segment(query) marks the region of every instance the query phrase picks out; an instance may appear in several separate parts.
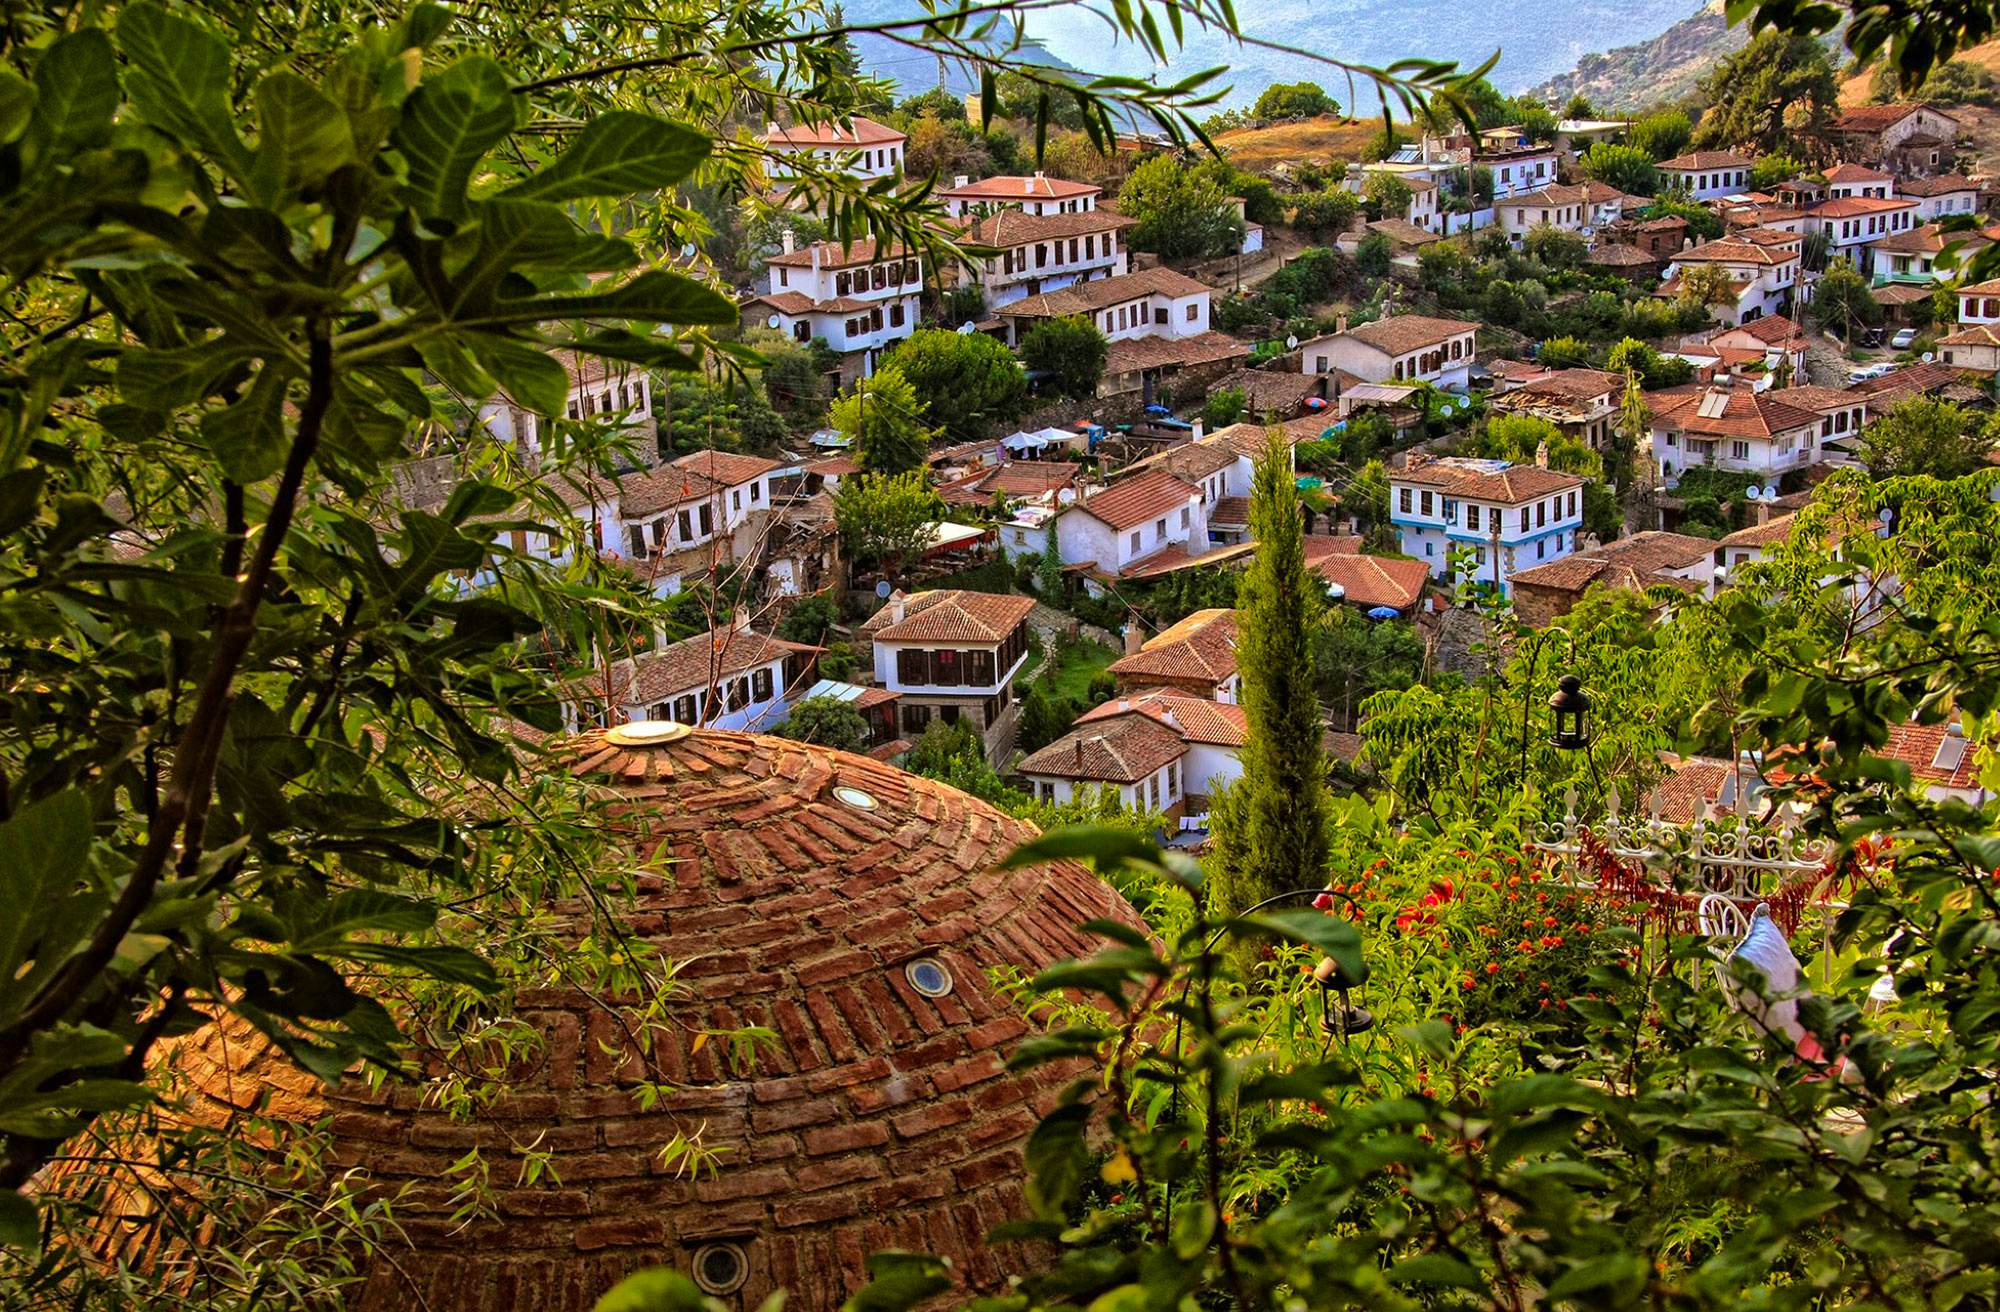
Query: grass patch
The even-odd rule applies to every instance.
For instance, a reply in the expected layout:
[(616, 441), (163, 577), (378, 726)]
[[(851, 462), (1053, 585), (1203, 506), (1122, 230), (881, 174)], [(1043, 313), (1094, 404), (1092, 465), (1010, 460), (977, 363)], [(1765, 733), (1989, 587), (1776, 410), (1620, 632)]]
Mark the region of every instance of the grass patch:
[(1079, 705), (1088, 706), (1090, 684), (1118, 657), (1118, 652), (1106, 644), (1089, 640), (1083, 640), (1064, 645), (1052, 658), (1044, 678), (1051, 696), (1068, 699)]

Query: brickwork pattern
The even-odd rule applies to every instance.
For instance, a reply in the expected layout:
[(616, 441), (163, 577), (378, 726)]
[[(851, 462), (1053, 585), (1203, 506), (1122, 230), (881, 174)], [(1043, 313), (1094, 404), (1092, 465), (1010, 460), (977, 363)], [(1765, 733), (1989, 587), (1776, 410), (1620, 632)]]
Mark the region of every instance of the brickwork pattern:
[[(1073, 1073), (1005, 1074), (1004, 1055), (1028, 1029), (1017, 1007), (988, 984), (991, 968), (1036, 969), (1095, 948), (1076, 926), (1094, 916), (1140, 922), (1119, 896), (1072, 862), (1001, 873), (992, 867), (1035, 830), (953, 789), (862, 757), (762, 736), (702, 730), (672, 745), (629, 749), (586, 738), (577, 767), (620, 791), (617, 815), (650, 873), (641, 874), (628, 930), (684, 965), (677, 1027), (640, 1051), (623, 1000), (558, 989), (519, 994), (515, 1008), (543, 1034), (545, 1050), (497, 1105), (464, 1122), (422, 1105), (422, 1089), (403, 1085), (372, 1095), (355, 1081), (330, 1094), (274, 1063), (240, 1029), (215, 1027), (182, 1045), (176, 1059), (220, 1112), (278, 1093), (293, 1115), (330, 1115), (337, 1160), (363, 1167), (387, 1188), (408, 1188), (398, 1218), (416, 1251), (373, 1269), (354, 1306), (375, 1312), (423, 1305), (440, 1312), (581, 1312), (620, 1275), (649, 1264), (688, 1265), (702, 1243), (730, 1239), (748, 1253), (750, 1278), (730, 1305), (755, 1306), (773, 1287), (787, 1288), (790, 1309), (834, 1309), (862, 1280), (865, 1254), (892, 1247), (949, 1255), (968, 1288), (992, 1288), (1001, 1275), (984, 1233), (1020, 1213), (1020, 1145)], [(445, 1168), (474, 1145), (487, 1151), (496, 1184), (513, 1177), (511, 1151), (525, 1144), (552, 1155), (552, 1178), (536, 1188), (500, 1188), (497, 1219), (452, 1223)], [(694, 1044), (702, 1028), (766, 1025), (780, 1040), (746, 1078), (730, 1072), (719, 1043)], [(734, 1147), (716, 1174), (677, 1178), (659, 1152), (678, 1131)], [(954, 980), (949, 995), (924, 997), (906, 979), (906, 964), (924, 956), (944, 964)], [(635, 1094), (640, 1079), (671, 1081), (676, 1090), (647, 1111)]]

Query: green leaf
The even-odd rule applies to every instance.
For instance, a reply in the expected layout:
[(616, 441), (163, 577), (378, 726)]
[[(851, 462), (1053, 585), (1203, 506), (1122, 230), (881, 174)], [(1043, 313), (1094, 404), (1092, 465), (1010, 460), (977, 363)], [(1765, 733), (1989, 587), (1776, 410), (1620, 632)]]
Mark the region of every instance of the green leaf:
[(711, 148), (708, 137), (673, 122), (642, 113), (612, 110), (595, 116), (556, 162), (501, 194), (505, 198), (563, 201), (600, 197), (622, 197), (668, 187), (684, 178), (707, 156)]
[(1644, 1258), (1634, 1253), (1613, 1253), (1582, 1264), (1566, 1272), (1551, 1285), (1548, 1291), (1550, 1299), (1559, 1299), (1589, 1292), (1623, 1286), (1634, 1293), (1646, 1278), (1646, 1264)]
[(569, 374), (562, 362), (553, 357), (542, 347), (492, 333), (465, 334), (464, 341), (480, 364), (503, 391), (527, 409), (547, 417), (563, 414), (571, 385)]
[(119, 357), (116, 373), (118, 388), (126, 402), (147, 410), (169, 411), (194, 403), (210, 395), (230, 370), (248, 360), (252, 354), (245, 348), (215, 343), (167, 350), (129, 350)]
[(1462, 1288), (1477, 1288), (1482, 1282), (1477, 1272), (1462, 1259), (1439, 1253), (1430, 1253), (1411, 1258), (1398, 1263), (1388, 1271), (1388, 1278), (1392, 1283), (1434, 1285)]
[(251, 485), (275, 474), (284, 462), (286, 443), (283, 408), (289, 371), (267, 363), (255, 376), (248, 391), (233, 405), (203, 414), (199, 429), (228, 477), (239, 484)]
[(148, 1), (124, 9), (117, 20), (117, 43), (128, 60), (127, 91), (144, 120), (179, 139), (184, 145), (212, 155), (240, 179), (248, 175), (248, 154), (238, 133), (228, 94), (232, 75), (229, 46), (223, 38)]
[(445, 982), (459, 984), (487, 993), (497, 990), (500, 982), (491, 964), (468, 949), (445, 946), (404, 946), (366, 943), (350, 944), (336, 954), (354, 960), (372, 961), (406, 968)]
[(0, 1002), (27, 981), (18, 978), (27, 963), (50, 969), (55, 963), (44, 958), (67, 955), (42, 937), (51, 914), (57, 909), (62, 889), (88, 867), (91, 842), (89, 802), (84, 792), (73, 788), (22, 808), (0, 826), (0, 905), (11, 909), (0, 917)]
[(713, 1306), (687, 1276), (669, 1268), (659, 1267), (642, 1270), (625, 1278), (596, 1301), (593, 1312), (706, 1312)]
[(1342, 918), (1311, 909), (1290, 909), (1264, 912), (1231, 922), (1232, 932), (1240, 933), (1238, 925), (1310, 945), (1334, 960), (1351, 980), (1361, 980), (1363, 968), (1360, 933), (1356, 926)]
[(510, 326), (573, 318), (648, 321), (688, 325), (719, 325), (737, 323), (738, 313), (734, 303), (710, 287), (678, 274), (657, 270), (645, 272), (619, 288), (604, 293), (548, 296), (498, 302), (489, 310), (457, 320), (466, 326)]
[(864, 1262), (871, 1281), (842, 1305), (842, 1312), (900, 1312), (921, 1305), (932, 1296), (951, 1288), (951, 1282), (946, 1263), (933, 1255), (894, 1251), (881, 1251), (869, 1254)]
[(0, 1246), (25, 1251), (32, 1256), (39, 1252), (40, 1244), (39, 1218), (35, 1207), (29, 1199), (12, 1190), (0, 1190)]
[(34, 69), (32, 139), (39, 148), (52, 151), (68, 147), (93, 143), (107, 133), (119, 101), (117, 66), (110, 39), (101, 29), (85, 27), (59, 38), (41, 56)]
[(1012, 869), (1059, 860), (1089, 860), (1101, 868), (1129, 865), (1158, 865), (1160, 853), (1156, 844), (1130, 830), (1110, 826), (1078, 825), (1054, 830), (1016, 848), (1001, 864), (1001, 869)]
[(0, 144), (10, 143), (18, 139), (28, 127), (38, 96), (36, 88), (12, 70), (0, 69)]
[(341, 945), (353, 933), (371, 931), (409, 933), (425, 931), (436, 921), (436, 907), (431, 904), (376, 890), (360, 889), (339, 894), (328, 901), (323, 910), (293, 942), (294, 950), (307, 953), (317, 952)]
[(306, 80), (284, 69), (266, 76), (255, 89), (260, 135), (253, 170), (254, 187), (267, 204), (276, 204), (285, 193), (322, 182), (334, 170), (355, 160), (355, 146), (347, 119), (340, 106)]
[(406, 160), (409, 202), (423, 216), (458, 220), (468, 211), (466, 192), (474, 169), (487, 151), (508, 137), (516, 127), (517, 101), (505, 72), (489, 57), (475, 55), (462, 58), (434, 78), (422, 82), (406, 103), (390, 141)]

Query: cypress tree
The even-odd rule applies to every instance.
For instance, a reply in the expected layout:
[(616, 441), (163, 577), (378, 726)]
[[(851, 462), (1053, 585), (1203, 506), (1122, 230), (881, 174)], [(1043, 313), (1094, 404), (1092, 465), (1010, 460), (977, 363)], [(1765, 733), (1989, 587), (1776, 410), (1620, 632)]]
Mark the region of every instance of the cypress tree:
[(1210, 874), (1212, 914), (1231, 915), (1277, 893), (1321, 884), (1329, 861), (1321, 720), (1316, 694), (1312, 634), (1325, 595), (1305, 563), (1302, 525), (1289, 449), (1281, 433), (1273, 428), (1254, 472), (1250, 517), (1256, 553), (1239, 586), (1237, 658), (1247, 729), (1242, 775), (1222, 815), (1236, 831), (1217, 843), (1225, 857)]

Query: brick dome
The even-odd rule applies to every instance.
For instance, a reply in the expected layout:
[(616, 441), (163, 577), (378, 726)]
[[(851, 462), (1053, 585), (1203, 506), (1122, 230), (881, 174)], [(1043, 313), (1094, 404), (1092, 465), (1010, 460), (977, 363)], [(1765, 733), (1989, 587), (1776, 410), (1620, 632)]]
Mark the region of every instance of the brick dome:
[[(413, 1307), (412, 1280), (433, 1312), (582, 1311), (623, 1273), (660, 1263), (697, 1271), (734, 1306), (753, 1307), (773, 1288), (787, 1288), (794, 1309), (833, 1309), (863, 1280), (863, 1256), (885, 1248), (919, 1249), (949, 1256), (969, 1288), (990, 1287), (1000, 1276), (983, 1234), (1019, 1212), (1020, 1146), (1069, 1073), (1004, 1074), (1004, 1053), (1027, 1030), (1016, 1006), (988, 985), (989, 968), (1037, 969), (1096, 947), (1076, 926), (1093, 916), (1139, 921), (1124, 900), (1075, 863), (996, 873), (993, 866), (1035, 829), (956, 790), (862, 757), (772, 737), (698, 730), (674, 741), (624, 746), (597, 734), (581, 741), (576, 768), (622, 793), (613, 811), (654, 873), (642, 876), (628, 930), (684, 966), (669, 1028), (642, 1055), (615, 1000), (562, 989), (519, 994), (515, 1010), (545, 1036), (545, 1052), (491, 1110), (454, 1122), (406, 1087), (371, 1094), (354, 1081), (332, 1094), (254, 1054), (241, 1030), (210, 1029), (180, 1047), (180, 1065), (219, 1113), (276, 1094), (281, 1112), (330, 1114), (335, 1160), (360, 1166), (391, 1188), (412, 1187), (397, 1215), (414, 1248), (375, 1266), (354, 1302), (362, 1312)], [(450, 1222), (446, 1168), (475, 1144), (489, 1151), (500, 1216), (462, 1226)], [(765, 1025), (779, 1037), (745, 1076), (727, 1071), (717, 1044), (694, 1045), (701, 1029)], [(678, 1178), (659, 1154), (676, 1133), (700, 1133), (705, 1144), (729, 1147), (716, 1174)], [(511, 1144), (553, 1153), (550, 1181), (511, 1189)], [(632, 1089), (642, 1078), (670, 1083), (675, 1091), (643, 1111)]]

